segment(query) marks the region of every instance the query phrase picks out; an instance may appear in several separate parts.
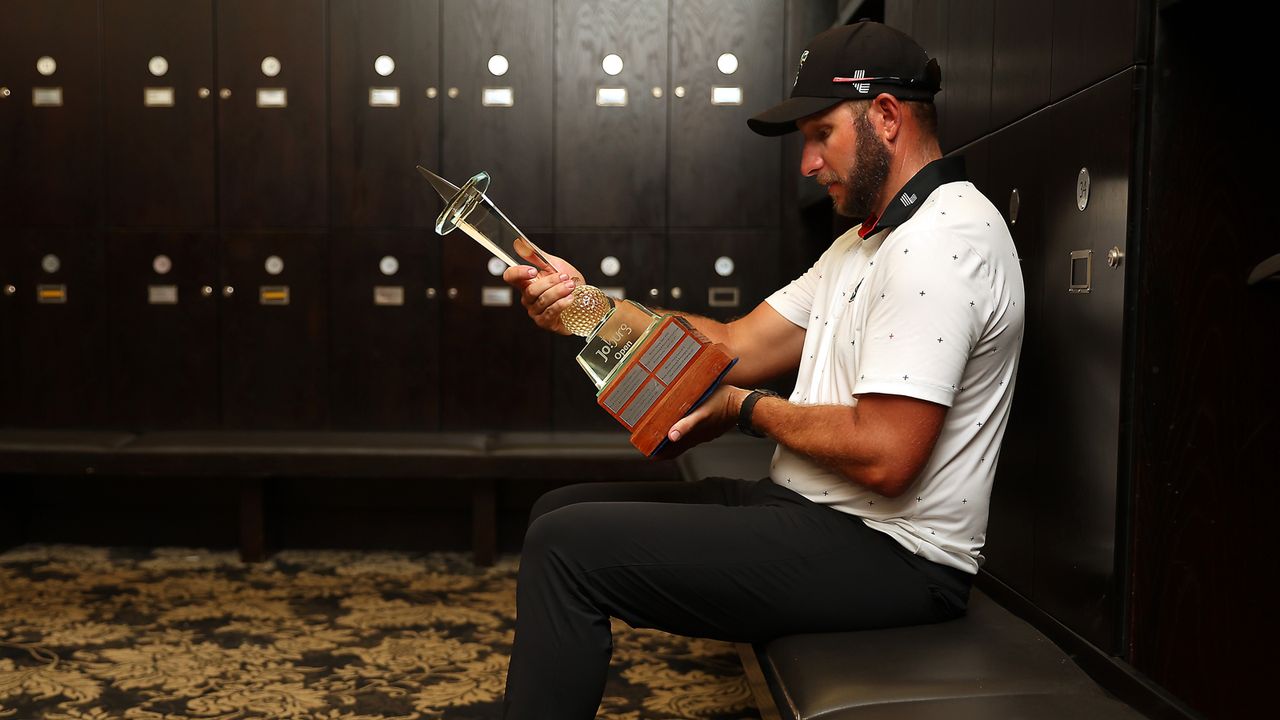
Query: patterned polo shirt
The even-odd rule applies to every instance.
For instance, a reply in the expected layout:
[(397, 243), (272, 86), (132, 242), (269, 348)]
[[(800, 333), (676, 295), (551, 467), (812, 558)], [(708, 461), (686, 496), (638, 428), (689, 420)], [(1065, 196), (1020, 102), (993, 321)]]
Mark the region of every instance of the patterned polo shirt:
[(1000, 212), (965, 178), (962, 158), (944, 158), (929, 164), (908, 182), (880, 219), (840, 236), (807, 272), (765, 300), (782, 315), (807, 331), (792, 403), (819, 405), (855, 405), (859, 395), (871, 393), (909, 396), (949, 407), (941, 434), (926, 465), (907, 491), (895, 499), (878, 495), (780, 444), (772, 461), (772, 480), (819, 503), (859, 516), (869, 527), (887, 533), (912, 552), (942, 564), (976, 574), (982, 559), (991, 490), (1002, 437), (1008, 420), (1024, 326), (1024, 288), (1016, 249)]

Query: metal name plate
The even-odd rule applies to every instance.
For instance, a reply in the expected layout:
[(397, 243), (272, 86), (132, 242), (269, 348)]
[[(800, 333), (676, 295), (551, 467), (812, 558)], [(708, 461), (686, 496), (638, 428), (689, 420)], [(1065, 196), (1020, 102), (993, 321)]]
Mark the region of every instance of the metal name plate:
[(737, 86), (713, 86), (712, 91), (712, 97), (711, 101), (713, 105), (743, 105), (743, 95), (742, 88)]
[(604, 406), (616, 414), (631, 398), (640, 386), (650, 376), (641, 366), (633, 366), (613, 388), (609, 395), (604, 398), (603, 402)]
[(636, 395), (634, 399), (624, 412), (619, 416), (628, 429), (633, 429), (638, 421), (650, 410), (667, 388), (654, 378), (650, 379)]
[(740, 302), (740, 293), (738, 287), (710, 287), (708, 290), (708, 305), (711, 307), (738, 307)]
[(144, 87), (144, 107), (173, 107), (175, 100), (175, 93), (173, 87)]
[(260, 305), (289, 305), (290, 297), (290, 293), (289, 286), (260, 286)]
[(258, 108), (283, 108), (287, 107), (287, 90), (284, 88), (258, 88), (256, 103)]
[(625, 107), (628, 103), (628, 94), (626, 88), (616, 87), (598, 87), (596, 97), (596, 105), (602, 107)]
[(484, 286), (482, 290), (481, 300), (482, 306), (489, 307), (510, 307), (513, 303), (513, 295), (511, 286)]
[(372, 107), (398, 107), (400, 104), (400, 87), (369, 87), (369, 105)]
[(405, 297), (404, 286), (376, 286), (373, 288), (374, 294), (374, 304), (377, 306), (403, 306)]
[(686, 335), (675, 350), (654, 375), (665, 384), (671, 384), (680, 373), (698, 353), (702, 346), (695, 337)]
[(687, 335), (681, 326), (673, 322), (666, 327), (652, 343), (649, 348), (639, 360), (640, 364), (651, 370), (655, 370), (676, 344)]
[(176, 305), (178, 302), (178, 287), (175, 285), (148, 285), (148, 304), (153, 305)]
[(32, 102), (34, 107), (61, 107), (63, 104), (63, 91), (62, 87), (33, 87), (32, 92)]
[(485, 87), (482, 92), (482, 105), (486, 107), (512, 107), (514, 103), (513, 89), (509, 87), (503, 87), (493, 88)]
[(40, 304), (65, 304), (67, 301), (67, 290), (65, 284), (44, 284), (37, 286), (37, 302)]

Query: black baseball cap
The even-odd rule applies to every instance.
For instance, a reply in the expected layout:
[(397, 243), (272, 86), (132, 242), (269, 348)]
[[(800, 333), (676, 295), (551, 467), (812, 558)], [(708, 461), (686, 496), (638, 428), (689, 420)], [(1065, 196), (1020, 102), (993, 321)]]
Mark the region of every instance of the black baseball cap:
[(795, 121), (850, 99), (871, 99), (884, 92), (902, 100), (931, 102), (940, 89), (941, 73), (937, 61), (929, 58), (921, 46), (905, 33), (872, 20), (829, 29), (815, 36), (801, 55), (792, 91), (789, 99), (750, 118), (747, 122), (752, 131), (770, 137), (796, 131)]

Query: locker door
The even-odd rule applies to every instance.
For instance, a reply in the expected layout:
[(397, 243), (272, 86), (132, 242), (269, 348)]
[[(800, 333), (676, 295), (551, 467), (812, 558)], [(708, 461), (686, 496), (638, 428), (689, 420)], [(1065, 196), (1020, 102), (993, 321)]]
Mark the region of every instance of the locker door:
[(1145, 21), (1140, 25), (1138, 21), (1139, 12), (1144, 12), (1148, 4), (1130, 0), (1082, 0), (1077, 2), (1054, 2), (1053, 9), (1051, 92), (1054, 100), (1058, 100), (1134, 64), (1139, 49), (1138, 34), (1146, 32)]
[(105, 385), (107, 328), (103, 290), (102, 240), (96, 231), (50, 229), (7, 232), (10, 258), (16, 257), (15, 295), (8, 298), (16, 343), (6, 347), (14, 355), (11, 392), (6, 398), (6, 422), (14, 426), (76, 428), (88, 428), (101, 424)]
[(441, 162), (445, 177), (459, 186), (478, 171), (488, 171), (492, 178), (489, 196), (523, 230), (550, 227), (552, 204), (552, 5), (551, 0), (530, 0), (516, 3), (497, 0), (445, 0), (443, 8), (443, 123)]
[(964, 10), (960, 3), (951, 3), (946, 0), (917, 0), (912, 12), (913, 26), (912, 36), (930, 58), (936, 59), (942, 71), (941, 91), (935, 95), (934, 100), (938, 115), (939, 137), (942, 152), (946, 154), (957, 147), (952, 138), (949, 127), (952, 123), (952, 112), (950, 104), (951, 89), (957, 85), (956, 77), (952, 72), (951, 58), (949, 52), (951, 16)]
[(357, 430), (431, 431), (438, 427), (440, 342), (439, 335), (439, 237), (432, 231), (336, 231), (332, 241), (331, 263), (332, 375), (332, 414), (334, 427)]
[(328, 223), (326, 184), (327, 151), (324, 46), (324, 0), (221, 0), (217, 5), (217, 37), (220, 217), (224, 227), (322, 227)]
[(668, 4), (622, 0), (556, 0), (556, 71), (555, 220), (557, 227), (662, 227), (666, 224), (667, 86)]
[[(459, 231), (442, 239), (442, 282), (444, 290), (440, 355), (441, 369), (440, 427), (444, 430), (466, 431), (487, 430), (546, 430), (550, 428), (551, 384), (551, 342), (573, 342), (535, 328), (512, 288), (500, 279), (505, 265)], [(540, 247), (554, 252), (549, 237), (530, 235)]]
[(957, 147), (984, 135), (990, 128), (994, 0), (970, 0), (951, 4), (948, 27), (948, 67), (943, 67), (944, 86), (948, 86), (948, 114), (945, 122), (939, 123), (945, 147)]
[(330, 103), (332, 223), (340, 227), (427, 227), (433, 224), (439, 200), (414, 169), (415, 163), (438, 171), (439, 96), (439, 0), (333, 0), (330, 5)]
[(1054, 7), (1051, 0), (1024, 0), (1020, 2), (996, 2), (994, 16), (994, 32), (993, 69), (991, 84), (992, 98), (992, 127), (1001, 127), (1049, 103), (1050, 94), (1050, 64), (1052, 52), (1052, 31)]
[(93, 0), (24, 0), (5, 4), (6, 16), (0, 26), (0, 134), (5, 148), (0, 154), (0, 226), (42, 226), (89, 227), (97, 225), (101, 216), (99, 116), (100, 110), (100, 52), (98, 36), (98, 3)]
[[(1046, 182), (1043, 327), (1043, 358), (1046, 377), (1044, 407), (1050, 408), (1040, 434), (1049, 439), (1041, 470), (1036, 535), (1036, 587), (1035, 602), (1102, 649), (1118, 650), (1114, 637), (1119, 604), (1116, 561), (1118, 470), (1121, 415), (1125, 264), (1110, 268), (1107, 258), (1110, 249), (1126, 250), (1132, 139), (1131, 121), (1135, 99), (1135, 72), (1131, 70), (1054, 107)], [(1079, 210), (1083, 168), (1088, 174), (1087, 205)]]
[(778, 225), (780, 202), (778, 184), (783, 143), (759, 136), (747, 129), (746, 118), (784, 99), (779, 78), (782, 74), (783, 4), (769, 0), (674, 0), (671, 9), (671, 74), (672, 78), (670, 154), (669, 224), (674, 227), (765, 227)]
[(213, 12), (211, 0), (177, 3), (166, 0), (119, 0), (103, 4), (106, 171), (106, 214), (109, 227), (160, 226), (212, 227), (215, 223), (214, 148)]
[(328, 404), (327, 251), (327, 236), (316, 233), (239, 233), (226, 233), (222, 246), (223, 297), (220, 317), (222, 324), (221, 359), (223, 421), (227, 429), (317, 429), (326, 425)]
[[(663, 277), (665, 270), (665, 242), (662, 233), (582, 233), (561, 233), (557, 238), (558, 254), (570, 260), (586, 276), (586, 280), (612, 296), (630, 299), (651, 308), (663, 303)], [(576, 362), (576, 355), (585, 345), (580, 338), (554, 339), (552, 420), (555, 430), (606, 430), (623, 427), (596, 403), (595, 387)]]
[(738, 231), (734, 232), (671, 232), (668, 237), (667, 261), (668, 307), (674, 311), (686, 311), (724, 321), (745, 315), (781, 286), (778, 276), (778, 253), (776, 233), (759, 231)]
[(146, 233), (114, 232), (107, 237), (107, 300), (112, 321), (110, 425), (130, 430), (185, 429), (206, 429), (219, 427), (218, 318), (218, 272), (216, 236), (212, 233)]
[(1004, 216), (1020, 257), (1025, 289), (1025, 329), (1010, 420), (1003, 440), (992, 497), (988, 530), (987, 569), (1024, 594), (1032, 593), (1033, 583), (1037, 497), (1045, 485), (1040, 468), (1040, 448), (1058, 444), (1058, 440), (1044, 432), (1053, 415), (1045, 397), (1046, 386), (1055, 381), (1045, 373), (1042, 343), (1048, 329), (1043, 320), (1044, 297), (1046, 174), (1045, 156), (1053, 142), (1051, 117), (1047, 110), (1033, 115), (989, 137), (990, 173), (984, 192)]

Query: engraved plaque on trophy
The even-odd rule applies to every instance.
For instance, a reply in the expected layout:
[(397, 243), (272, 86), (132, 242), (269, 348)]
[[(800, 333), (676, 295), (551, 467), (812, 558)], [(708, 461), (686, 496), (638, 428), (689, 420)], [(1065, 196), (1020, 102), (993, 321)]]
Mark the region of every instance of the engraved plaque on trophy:
[[(672, 424), (698, 406), (718, 385), (737, 359), (729, 357), (723, 344), (712, 343), (685, 319), (673, 314), (660, 315), (631, 300), (616, 301), (594, 286), (580, 285), (574, 288), (572, 304), (561, 313), (561, 320), (568, 331), (587, 340), (576, 361), (597, 388), (597, 403), (631, 432), (631, 443), (648, 457), (658, 453), (667, 442), (666, 434)], [(543, 274), (559, 274), (552, 261), (488, 200), (489, 175), (481, 171), (460, 188), (418, 165), (418, 169), (446, 203), (434, 227), (443, 236), (458, 228), (509, 266), (527, 263)]]

